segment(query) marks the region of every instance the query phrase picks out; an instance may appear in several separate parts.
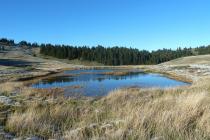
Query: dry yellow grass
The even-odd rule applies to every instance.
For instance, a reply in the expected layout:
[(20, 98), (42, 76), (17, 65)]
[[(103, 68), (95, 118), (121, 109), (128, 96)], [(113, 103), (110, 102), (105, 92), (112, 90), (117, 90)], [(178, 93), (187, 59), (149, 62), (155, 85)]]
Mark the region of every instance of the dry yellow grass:
[(62, 99), (56, 99), (52, 102), (42, 101), (36, 101), (25, 104), (24, 109), (18, 110), (11, 114), (7, 121), (6, 127), (8, 131), (13, 132), (19, 135), (36, 135), (48, 138), (63, 138), (67, 140), (72, 139), (144, 139), (180, 139), (210, 139), (210, 111), (210, 86), (208, 82), (210, 78), (204, 78), (190, 87), (174, 88), (164, 90), (158, 89), (137, 89), (117, 90), (110, 93), (109, 95), (98, 100), (86, 100)]
[(6, 82), (2, 84), (0, 84), (0, 92), (9, 92), (7, 93), (12, 92), (16, 89), (23, 87), (23, 83), (19, 82)]
[(165, 65), (183, 65), (198, 64), (210, 64), (210, 55), (197, 55), (199, 56), (194, 56), (184, 57), (173, 60), (172, 60), (168, 62), (162, 63)]
[[(14, 107), (14, 112), (10, 114), (6, 120), (6, 124), (5, 129), (19, 136), (35, 135), (44, 138), (51, 138), (69, 140), (74, 139), (78, 140), (85, 139), (102, 139), (106, 140), (115, 139), (137, 139), (146, 140), (151, 139), (155, 140), (160, 139), (169, 140), (178, 139), (183, 140), (187, 139), (191, 140), (210, 139), (210, 83), (209, 85), (210, 77), (207, 77), (194, 82), (192, 86), (188, 87), (173, 88), (164, 90), (162, 89), (126, 89), (116, 90), (112, 92), (107, 96), (100, 99), (89, 99), (85, 100), (67, 99), (57, 96), (63, 93), (63, 89), (54, 89), (48, 90), (44, 89), (40, 90), (36, 90), (24, 87), (22, 83), (12, 82), (4, 83), (0, 85), (0, 92), (6, 92), (10, 93), (16, 91), (21, 95), (14, 98), (21, 103), (19, 107)], [(153, 71), (165, 65), (187, 65), (192, 63), (209, 63), (209, 56), (199, 56), (200, 59), (192, 57), (172, 61), (158, 66), (160, 67), (148, 66), (148, 69), (154, 68)], [(72, 65), (67, 65), (64, 63), (48, 60), (43, 60), (40, 58), (36, 58), (43, 63), (36, 67), (49, 71), (52, 66), (56, 69), (67, 68), (72, 68)], [(156, 70), (158, 72), (168, 72), (168, 68)], [(140, 68), (140, 66), (127, 66), (124, 68)], [(179, 78), (182, 71), (177, 74)], [(174, 72), (172, 68), (170, 72)], [(205, 58), (205, 60), (199, 61)]]

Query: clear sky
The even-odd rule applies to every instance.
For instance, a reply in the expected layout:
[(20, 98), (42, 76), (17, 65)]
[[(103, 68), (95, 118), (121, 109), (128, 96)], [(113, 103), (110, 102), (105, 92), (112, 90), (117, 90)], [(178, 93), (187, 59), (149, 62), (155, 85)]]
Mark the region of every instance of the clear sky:
[(100, 44), (106, 46), (123, 46), (149, 50), (154, 50), (162, 48), (176, 48), (180, 46), (183, 47), (193, 47), (210, 44), (210, 0), (0, 0), (0, 37), (6, 37), (17, 41), (26, 40), (31, 42), (59, 44), (82, 45), (86, 45), (91, 46)]

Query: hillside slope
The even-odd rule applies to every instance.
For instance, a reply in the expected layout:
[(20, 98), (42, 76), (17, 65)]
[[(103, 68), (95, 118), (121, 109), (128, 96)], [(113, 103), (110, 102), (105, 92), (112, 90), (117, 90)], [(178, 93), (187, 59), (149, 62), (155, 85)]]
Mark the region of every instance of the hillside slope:
[(197, 55), (199, 56), (194, 56), (184, 57), (172, 60), (171, 61), (160, 64), (161, 65), (184, 65), (199, 64), (210, 64), (210, 55)]

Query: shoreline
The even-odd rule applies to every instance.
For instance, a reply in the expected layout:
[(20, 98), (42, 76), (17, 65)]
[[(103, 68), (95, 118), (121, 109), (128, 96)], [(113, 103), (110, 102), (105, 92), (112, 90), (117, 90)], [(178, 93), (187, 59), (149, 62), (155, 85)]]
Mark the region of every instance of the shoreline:
[[(162, 72), (159, 70), (155, 70), (151, 68), (146, 68), (141, 66), (141, 68), (138, 67), (140, 66), (132, 67), (132, 69), (129, 65), (129, 67), (125, 66), (121, 67), (123, 66), (118, 67), (120, 66), (114, 67), (116, 66), (108, 67), (109, 68), (114, 70), (119, 69), (121, 70), (122, 68), (128, 70), (137, 69), (145, 73), (156, 74), (163, 75), (161, 76), (167, 77), (171, 79), (179, 81), (190, 84), (190, 85), (188, 86), (193, 85), (193, 81), (190, 79), (188, 79), (180, 75), (178, 75), (174, 73), (166, 72)], [(57, 71), (51, 72), (44, 75), (40, 75), (31, 77), (27, 77), (22, 79), (19, 79), (15, 82), (23, 82), (23, 86), (24, 84), (25, 88), (29, 88), (28, 86), (31, 84), (35, 83), (39, 80), (43, 79), (44, 78), (56, 77), (57, 76), (62, 75), (63, 72), (67, 70), (80, 70), (77, 68), (64, 68)], [(95, 67), (82, 67), (84, 68), (79, 68), (82, 69), (95, 69)], [(57, 89), (67, 89), (64, 87), (58, 87)], [(106, 67), (96, 67), (99, 69), (103, 69)], [(55, 89), (57, 88), (48, 88), (51, 89)], [(65, 76), (69, 76), (68, 74)], [(144, 89), (148, 89), (150, 88), (146, 88)], [(128, 88), (129, 90), (129, 87)]]
[[(91, 118), (91, 117), (96, 115), (94, 110), (102, 110), (102, 118), (107, 121), (114, 116), (104, 115), (103, 117), (104, 113), (108, 112), (115, 115), (114, 118), (119, 118), (123, 120), (124, 118), (118, 117), (123, 114), (126, 116), (136, 116), (132, 112), (132, 107), (136, 110), (142, 106), (138, 106), (139, 102), (144, 106), (146, 104), (151, 102), (158, 106), (159, 98), (163, 101), (167, 99), (175, 98), (177, 96), (183, 96), (192, 94), (190, 91), (194, 91), (194, 86), (197, 91), (204, 86), (203, 85), (195, 86), (197, 82), (192, 80), (189, 74), (187, 78), (180, 74), (176, 73), (176, 69), (171, 69), (167, 67), (163, 71), (161, 66), (153, 65), (149, 66), (106, 66), (108, 67), (100, 66), (93, 67), (88, 66), (80, 67), (66, 67), (61, 69), (57, 69), (53, 71), (41, 70), (36, 70), (41, 75), (30, 76), (32, 75), (26, 75), (23, 80), (27, 81), (14, 81), (7, 85), (2, 87), (6, 89), (9, 88), (7, 93), (5, 93), (2, 95), (15, 101), (18, 106), (19, 110), (14, 109), (10, 114), (6, 115), (14, 117), (18, 115), (23, 118), (24, 114), (30, 115), (30, 112), (36, 111), (34, 117), (38, 118), (40, 122), (44, 119), (48, 120), (49, 116), (45, 118), (39, 118), (39, 114), (41, 113), (45, 116), (45, 111), (49, 110), (56, 111), (52, 110), (58, 106), (59, 110), (55, 110), (64, 114), (73, 108), (82, 108), (84, 112), (81, 112)], [(146, 73), (151, 73), (160, 74), (169, 78), (185, 82), (192, 84), (188, 86), (181, 86), (173, 88), (161, 89), (157, 88), (134, 88), (120, 89), (111, 91), (108, 95), (101, 97), (95, 98), (89, 97), (67, 98), (63, 97), (63, 88), (47, 89), (32, 89), (31, 87), (27, 87), (24, 83), (35, 81), (39, 79), (45, 78), (58, 75), (67, 70), (90, 69), (95, 69), (93, 68), (100, 69), (108, 68), (111, 69), (129, 69), (127, 70), (137, 69), (142, 71)], [(20, 120), (14, 120), (15, 118), (10, 117), (5, 119), (7, 123), (5, 123), (6, 132), (12, 132), (18, 135), (22, 130), (16, 129), (16, 123), (12, 123), (12, 121), (22, 121)], [(88, 127), (93, 124), (88, 121), (81, 125), (92, 131), (92, 128)], [(66, 124), (61, 120), (65, 120), (67, 118), (58, 119), (60, 118), (56, 118), (59, 123)], [(49, 134), (43, 137), (49, 138), (52, 136)], [(85, 111), (87, 108), (91, 108), (88, 113)], [(16, 95), (12, 95), (13, 91), (17, 91)], [(9, 108), (13, 109), (14, 104)], [(145, 111), (148, 110), (146, 105), (145, 107)], [(97, 125), (101, 126), (101, 123), (97, 123)], [(29, 130), (34, 129), (29, 126)], [(71, 111), (74, 115), (75, 110)], [(43, 72), (49, 72), (47, 73), (43, 75)], [(125, 110), (121, 107), (126, 108), (126, 111), (122, 111)], [(80, 124), (80, 122), (76, 122), (75, 124)], [(152, 103), (150, 106), (155, 107)], [(165, 106), (166, 108), (171, 106)], [(17, 132), (13, 132), (14, 129)], [(177, 97), (178, 100), (181, 99)], [(174, 100), (169, 100), (170, 102)], [(166, 105), (168, 103), (166, 100)], [(175, 104), (174, 106), (179, 106)], [(187, 69), (183, 71), (187, 71)], [(164, 98), (166, 95), (166, 99)], [(77, 117), (77, 115), (73, 117)], [(122, 109), (121, 111), (118, 110)]]

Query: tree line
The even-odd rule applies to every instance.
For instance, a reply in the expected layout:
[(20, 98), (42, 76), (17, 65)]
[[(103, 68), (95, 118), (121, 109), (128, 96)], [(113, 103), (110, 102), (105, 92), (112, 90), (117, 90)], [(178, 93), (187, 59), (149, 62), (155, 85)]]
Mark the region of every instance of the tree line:
[(20, 46), (35, 47), (39, 47), (41, 46), (37, 44), (39, 43), (33, 42), (35, 43), (31, 43), (26, 41), (21, 41), (17, 43), (14, 43), (16, 42), (12, 39), (2, 38), (0, 40), (0, 45), (11, 46)]
[(0, 45), (5, 45), (10, 46), (15, 45), (15, 44), (14, 40), (7, 39), (5, 38), (1, 38), (0, 41)]
[(191, 50), (193, 51), (194, 53), (195, 51), (195, 55), (203, 55), (210, 54), (210, 45), (206, 46), (201, 46)]
[(94, 61), (107, 65), (131, 65), (152, 64), (157, 64), (171, 60), (177, 58), (185, 56), (189, 56), (193, 54), (192, 53), (191, 48), (183, 48), (185, 49), (178, 48), (177, 50), (165, 49), (150, 52), (145, 50), (141, 50), (131, 48), (121, 47), (115, 46), (117, 47), (109, 47), (107, 48), (102, 46), (92, 47), (91, 48), (86, 46), (79, 47), (59, 45), (55, 45), (55, 46), (48, 44), (44, 45), (42, 45), (41, 48), (40, 53), (46, 55), (55, 57), (61, 59), (67, 59), (71, 60), (76, 59), (83, 60)]
[(210, 54), (210, 45), (208, 46), (202, 46), (195, 48), (180, 48), (180, 47), (175, 50), (169, 49), (161, 49), (154, 51), (141, 50), (133, 48), (119, 47), (120, 46), (110, 47), (97, 46), (95, 47), (81, 46), (59, 45), (46, 44), (30, 43), (26, 41), (22, 41), (18, 43), (15, 43), (14, 40), (10, 40), (3, 38), (5, 39), (0, 39), (0, 44), (19, 46), (19, 47), (23, 46), (32, 47), (40, 47), (40, 52), (41, 54), (50, 56), (55, 57), (61, 59), (67, 59), (71, 60), (76, 59), (83, 60), (94, 61), (107, 65), (132, 65), (153, 64), (157, 64), (181, 57), (196, 55), (199, 55)]

